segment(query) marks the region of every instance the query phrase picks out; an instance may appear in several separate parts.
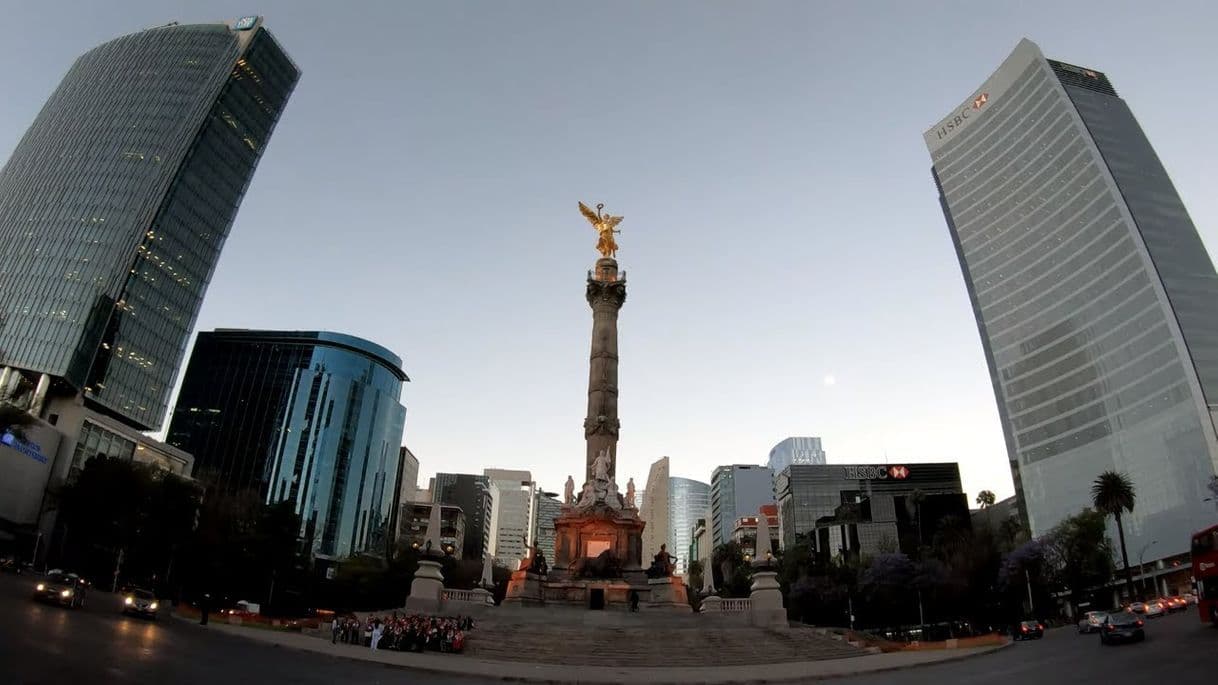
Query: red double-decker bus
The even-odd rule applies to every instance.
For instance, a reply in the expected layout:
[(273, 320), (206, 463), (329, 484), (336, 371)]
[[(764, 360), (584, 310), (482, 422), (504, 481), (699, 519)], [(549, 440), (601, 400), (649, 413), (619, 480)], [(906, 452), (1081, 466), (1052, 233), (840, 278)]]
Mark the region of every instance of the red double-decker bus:
[(1192, 574), (1197, 586), (1198, 604), (1201, 620), (1205, 622), (1211, 622), (1218, 628), (1218, 524), (1196, 533), (1192, 536), (1191, 554), (1192, 562)]

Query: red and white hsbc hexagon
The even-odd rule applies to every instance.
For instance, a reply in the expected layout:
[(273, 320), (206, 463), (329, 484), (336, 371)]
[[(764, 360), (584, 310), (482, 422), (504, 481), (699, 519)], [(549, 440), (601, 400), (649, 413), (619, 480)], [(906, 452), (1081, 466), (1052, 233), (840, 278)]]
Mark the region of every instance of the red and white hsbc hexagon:
[(902, 465), (890, 466), (888, 470), (890, 476), (894, 479), (901, 480), (905, 479), (909, 476), (910, 472), (909, 468)]

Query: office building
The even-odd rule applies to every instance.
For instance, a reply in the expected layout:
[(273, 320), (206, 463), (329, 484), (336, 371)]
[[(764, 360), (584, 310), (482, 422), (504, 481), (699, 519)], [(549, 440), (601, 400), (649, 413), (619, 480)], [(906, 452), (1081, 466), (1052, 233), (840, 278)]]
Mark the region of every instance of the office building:
[(775, 501), (773, 476), (769, 467), (756, 465), (731, 465), (717, 467), (712, 474), (710, 489), (712, 524), (712, 541), (715, 546), (723, 544), (730, 539), (735, 520), (740, 516), (757, 512), (761, 506)]
[(1214, 522), (1205, 485), (1218, 469), (1218, 442), (1213, 419), (1218, 406), (1218, 282), (1212, 262), (1171, 180), (1127, 104), (1104, 72), (1045, 58), (1037, 46), (1024, 39), (994, 73), (923, 135), (933, 162), (933, 175), (964, 277), (991, 376), (1020, 508), (1034, 537), (1090, 503), (1090, 485), (1102, 471), (1116, 470), (1132, 477), (1138, 504), (1123, 519), (1129, 549), (1159, 541), (1150, 553), (1157, 559), (1188, 553), (1188, 532)]
[(822, 465), (826, 463), (826, 456), (820, 437), (788, 437), (774, 446), (769, 453), (768, 465), (772, 473), (776, 476), (791, 464), (805, 464)]
[(531, 532), (532, 508), (536, 487), (532, 480), (531, 473), (527, 471), (496, 469), (485, 469), (484, 473), (491, 491), (493, 505), (491, 515), (489, 550), (498, 564), (512, 570), (517, 568), (520, 561), (528, 556), (528, 549), (532, 542)]
[(421, 497), (418, 485), (419, 460), (406, 446), (402, 446), (399, 451), (398, 502), (402, 503), (413, 502), (430, 502), (430, 496)]
[[(0, 520), (0, 529), (12, 525), (19, 535), (51, 532), (57, 491), (67, 479), (88, 422), (97, 433), (107, 417), (139, 431), (159, 430), (196, 315), (242, 198), (301, 73), (256, 16), (227, 24), (168, 25), (117, 38), (88, 51), (74, 62), (0, 171), (0, 396), (38, 417), (37, 460), (31, 463), (0, 463), (0, 482), (23, 481), (23, 496), (39, 500), (34, 519)], [(126, 440), (121, 431), (110, 431), (108, 441)]]
[(669, 477), (668, 482), (668, 532), (667, 539), (669, 552), (675, 556), (676, 573), (682, 575), (686, 573), (691, 558), (686, 554), (692, 542), (693, 530), (699, 518), (704, 517), (709, 505), (709, 484), (681, 477)]
[(463, 559), (481, 561), (490, 551), (493, 504), (492, 489), (488, 478), (483, 475), (444, 473), (437, 473), (432, 488), (432, 502), (454, 505), (461, 508), (465, 515), (465, 537), (461, 555)]
[(687, 553), (689, 561), (702, 561), (705, 568), (713, 554), (708, 523), (709, 517), (703, 516), (697, 519), (690, 533), (690, 543)]
[(555, 556), (555, 528), (554, 521), (561, 513), (563, 504), (556, 493), (539, 490), (535, 491), (532, 509), (531, 538), (536, 546), (544, 555), (548, 563), (553, 563)]
[(788, 549), (801, 541), (810, 541), (824, 562), (839, 555), (868, 555), (899, 551), (914, 555), (920, 544), (929, 543), (942, 520), (951, 517), (967, 526), (969, 521), (967, 500), (961, 487), (958, 463), (925, 463), (904, 465), (792, 465), (777, 477), (779, 539), (783, 548)]
[(425, 548), (432, 507), (441, 506), (441, 528), (439, 536), (441, 546), (446, 554), (459, 555), (464, 547), (465, 517), (460, 507), (452, 505), (437, 505), (431, 502), (405, 502), (400, 507), (397, 544), (399, 548), (412, 547), (416, 549)]
[(356, 554), (385, 555), (392, 540), (397, 515), (399, 462), (405, 414), (400, 398), (403, 383), (408, 380), (399, 357), (383, 347), (354, 336), (331, 332), (222, 329), (199, 334), (184, 377), (166, 441), (194, 455), (196, 476), (214, 493), (256, 492), (266, 503), (292, 502), (302, 522), (301, 532), (316, 559), (336, 560)]
[(1000, 534), (1004, 525), (1012, 525), (1006, 522), (1011, 521), (1016, 524), (1021, 525), (1016, 497), (1012, 496), (998, 501), (988, 507), (972, 510), (970, 514), (973, 531), (985, 529), (996, 534)]
[(668, 486), (669, 474), (669, 457), (663, 457), (650, 464), (646, 487), (642, 492), (639, 507), (640, 516), (646, 523), (642, 536), (642, 557), (644, 561), (651, 559), (659, 550), (661, 545), (669, 545), (668, 552), (680, 556), (669, 544), (668, 536), (669, 530)]

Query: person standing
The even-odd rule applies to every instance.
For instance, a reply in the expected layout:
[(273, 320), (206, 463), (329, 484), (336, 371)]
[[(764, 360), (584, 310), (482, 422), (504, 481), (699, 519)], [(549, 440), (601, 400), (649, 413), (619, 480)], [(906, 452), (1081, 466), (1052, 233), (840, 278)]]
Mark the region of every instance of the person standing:
[(205, 592), (200, 603), (200, 608), (201, 616), (200, 625), (207, 625), (210, 608), (210, 595)]
[(332, 644), (336, 644), (339, 634), (341, 627), (341, 623), (340, 618), (337, 613), (336, 613), (332, 622)]
[(383, 624), (378, 620), (374, 625), (372, 631), (370, 643), (370, 648), (374, 651), (378, 649), (378, 645), (383, 635)]

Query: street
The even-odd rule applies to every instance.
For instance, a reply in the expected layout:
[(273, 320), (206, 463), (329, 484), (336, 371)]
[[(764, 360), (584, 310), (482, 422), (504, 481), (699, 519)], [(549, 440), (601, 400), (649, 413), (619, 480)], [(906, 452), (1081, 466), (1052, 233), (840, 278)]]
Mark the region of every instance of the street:
[[(452, 678), (266, 645), (161, 615), (157, 622), (125, 617), (119, 614), (118, 598), (110, 593), (92, 592), (86, 609), (74, 611), (30, 601), (37, 576), (0, 576), (0, 615), (6, 616), (0, 631), (0, 662), (6, 683), (196, 683), (212, 685), (218, 681), (315, 683), (358, 682), (362, 685), (423, 680), (428, 683), (471, 685), (481, 680)], [(1105, 681), (1180, 685), (1214, 682), (1214, 656), (1218, 651), (1218, 631), (1199, 622), (1194, 611), (1148, 621), (1146, 643), (1109, 647), (1100, 646), (1096, 635), (1078, 635), (1070, 628), (1049, 631), (1043, 640), (1022, 642), (993, 654), (939, 665), (829, 681), (846, 685), (892, 685), (935, 682), (995, 685), (1055, 685)]]

